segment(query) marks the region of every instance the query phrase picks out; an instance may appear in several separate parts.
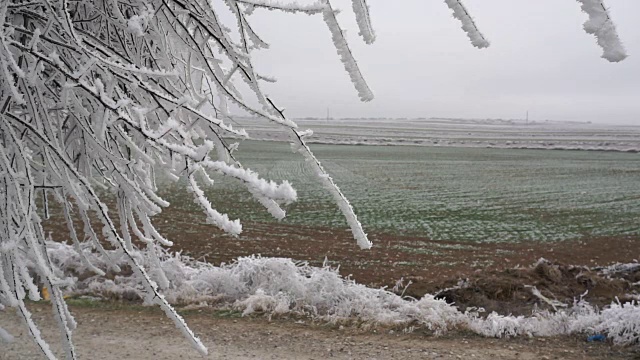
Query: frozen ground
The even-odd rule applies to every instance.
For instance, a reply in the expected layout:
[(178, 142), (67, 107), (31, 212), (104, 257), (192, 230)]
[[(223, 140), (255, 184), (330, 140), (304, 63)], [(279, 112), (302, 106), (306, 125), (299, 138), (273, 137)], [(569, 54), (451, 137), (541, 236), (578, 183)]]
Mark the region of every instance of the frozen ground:
[[(557, 312), (539, 311), (532, 315), (515, 317), (492, 314), (485, 318), (472, 311), (463, 313), (451, 306), (427, 296), (419, 300), (407, 299), (381, 289), (372, 289), (341, 278), (330, 268), (314, 268), (285, 259), (244, 258), (231, 265), (219, 267), (172, 255), (162, 257), (160, 266), (171, 283), (163, 292), (168, 300), (180, 307), (189, 324), (200, 335), (213, 354), (210, 358), (310, 359), (328, 357), (359, 359), (421, 358), (538, 359), (556, 359), (627, 358), (636, 352), (636, 347), (611, 347), (611, 343), (621, 345), (637, 345), (640, 313), (637, 306), (613, 304), (600, 311), (584, 303), (568, 307)], [(49, 243), (50, 256), (66, 273), (80, 278), (76, 289), (93, 295), (68, 300), (79, 325), (75, 337), (81, 356), (93, 359), (161, 359), (194, 358), (194, 354), (167, 319), (154, 307), (142, 307), (125, 299), (141, 290), (134, 276), (126, 272), (116, 276), (92, 277), (70, 246)], [(15, 337), (13, 344), (0, 343), (0, 359), (37, 359), (40, 355), (15, 312), (1, 312), (0, 325)], [(47, 340), (57, 348), (55, 325), (50, 313), (50, 304), (29, 302), (28, 307)], [(608, 274), (627, 273), (639, 267), (636, 263), (602, 269)], [(585, 341), (593, 333), (606, 335), (606, 343), (590, 344)], [(491, 337), (519, 337), (519, 340), (482, 339), (473, 333)], [(104, 260), (91, 254), (91, 261), (100, 268), (105, 268)], [(96, 301), (94, 295), (116, 298), (120, 301)], [(154, 279), (159, 279), (159, 272), (146, 262)], [(551, 266), (542, 273), (554, 277)], [(113, 251), (109, 257), (118, 260), (118, 251)], [(432, 337), (436, 333), (445, 337)]]
[[(70, 307), (79, 324), (74, 339), (81, 359), (109, 360), (124, 359), (156, 360), (193, 359), (301, 359), (305, 360), (342, 359), (476, 359), (484, 360), (510, 359), (629, 359), (635, 354), (634, 349), (614, 347), (605, 343), (586, 343), (583, 337), (564, 337), (529, 339), (487, 339), (463, 333), (455, 333), (438, 339), (418, 333), (406, 334), (391, 333), (381, 327), (377, 331), (362, 332), (348, 327), (343, 329), (312, 324), (308, 321), (268, 321), (261, 317), (237, 318), (238, 314), (194, 310), (186, 312), (185, 318), (210, 350), (210, 356), (199, 357), (159, 309), (104, 304), (92, 305), (86, 303)], [(0, 323), (16, 335), (16, 342), (9, 344), (0, 343), (0, 360), (42, 360), (16, 314), (3, 314)], [(47, 304), (34, 305), (34, 317), (55, 348), (59, 336)]]
[[(640, 216), (640, 187), (637, 182), (640, 171), (640, 155), (636, 153), (593, 151), (545, 151), (525, 149), (496, 149), (457, 147), (389, 146), (366, 146), (314, 144), (312, 149), (352, 203), (366, 231), (418, 236), (441, 241), (496, 242), (530, 241), (543, 242), (611, 236), (637, 235), (639, 230), (637, 220)], [(236, 155), (243, 164), (268, 179), (289, 180), (298, 192), (298, 201), (287, 208), (287, 217), (281, 221), (274, 220), (246, 191), (241, 184), (227, 178), (217, 178), (214, 186), (204, 189), (218, 209), (243, 222), (249, 238), (256, 239), (262, 235), (248, 232), (255, 223), (283, 224), (346, 229), (346, 223), (329, 195), (318, 183), (300, 155), (291, 152), (288, 143), (244, 141)], [(201, 211), (181, 184), (167, 184), (161, 193), (180, 213), (186, 223), (202, 222)]]
[[(617, 152), (551, 151), (464, 148), (454, 143), (452, 147), (315, 145), (315, 150), (353, 202), (365, 225), (388, 234), (418, 233), (429, 243), (391, 240), (380, 248), (393, 268), (406, 267), (403, 273), (413, 273), (418, 264), (404, 261), (404, 257), (419, 253), (434, 259), (441, 259), (443, 249), (472, 250), (482, 242), (517, 243), (586, 239), (578, 243), (591, 249), (590, 238), (599, 243), (608, 236), (627, 236), (631, 244), (637, 237), (638, 200), (637, 175), (640, 171), (638, 154)], [(334, 325), (308, 328), (310, 321), (265, 324), (264, 319), (220, 319), (212, 315), (211, 309), (188, 311), (189, 320), (208, 345), (217, 344), (218, 353), (211, 358), (380, 358), (549, 358), (626, 358), (632, 355), (633, 349), (613, 349), (604, 344), (584, 344), (584, 328), (579, 338), (563, 336), (540, 340), (490, 340), (456, 332), (446, 338), (434, 339), (423, 334), (405, 335), (352, 334), (353, 329), (341, 330)], [(74, 310), (80, 319), (77, 341), (87, 358), (191, 358), (187, 343), (174, 333), (173, 327), (163, 322), (158, 329), (149, 325), (160, 314), (138, 309), (94, 309), (85, 305)], [(300, 159), (286, 150), (288, 145), (280, 143), (244, 142), (238, 155), (242, 162), (269, 179), (291, 178), (300, 192), (301, 201), (289, 209), (288, 227), (305, 230), (310, 226), (333, 231), (345, 227), (334, 206), (321, 189), (314, 185)], [(216, 186), (208, 191), (221, 207), (233, 217), (244, 215), (248, 231), (264, 225), (269, 217), (261, 213), (252, 199), (224, 179), (216, 179)], [(176, 206), (180, 217), (163, 221), (165, 230), (181, 233), (214, 248), (221, 247), (201, 232), (200, 210), (193, 208), (190, 198), (168, 185), (163, 195)], [(3, 316), (1, 325), (18, 336), (18, 342), (3, 349), (0, 358), (30, 359), (36, 352), (27, 345), (24, 332), (20, 333), (16, 319)], [(217, 241), (238, 243), (243, 250), (253, 253), (249, 242), (242, 242), (257, 234), (249, 232), (240, 241), (215, 236)], [(52, 325), (41, 312), (45, 307), (35, 304), (37, 320), (50, 329)], [(324, 257), (315, 245), (305, 250), (316, 257)], [(282, 296), (276, 292), (272, 295), (276, 314)], [(277, 237), (297, 240), (288, 233), (277, 233)], [(388, 257), (391, 250), (399, 254), (392, 260)], [(283, 250), (276, 244), (273, 253), (278, 254)], [(618, 147), (606, 150), (631, 150)], [(267, 243), (258, 236), (254, 241)], [(252, 296), (264, 296), (257, 290)], [(611, 317), (596, 315), (607, 321)], [(154, 350), (163, 347), (162, 354)], [(504, 319), (503, 326), (512, 320)], [(492, 125), (485, 121), (480, 126)], [(410, 128), (408, 132), (420, 133)]]
[[(313, 143), (375, 145), (407, 145), (505, 148), (598, 150), (639, 152), (640, 148), (640, 126), (620, 126), (573, 122), (511, 120), (487, 119), (457, 119), (424, 118), (414, 119), (297, 119), (300, 129), (311, 129), (315, 133), (307, 139)], [(286, 134), (268, 124), (250, 119), (242, 119), (238, 121), (244, 125), (251, 136), (257, 139), (284, 140)]]

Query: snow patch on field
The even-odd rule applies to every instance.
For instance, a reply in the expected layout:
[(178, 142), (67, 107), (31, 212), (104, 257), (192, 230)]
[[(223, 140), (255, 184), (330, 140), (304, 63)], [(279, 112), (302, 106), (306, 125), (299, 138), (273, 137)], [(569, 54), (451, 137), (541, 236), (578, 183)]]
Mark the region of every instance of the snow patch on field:
[[(468, 329), (482, 335), (491, 337), (528, 336), (549, 336), (582, 333), (599, 333), (607, 335), (616, 344), (636, 344), (640, 338), (640, 306), (634, 303), (621, 304), (613, 303), (601, 311), (582, 301), (576, 301), (571, 307), (554, 312), (540, 311), (526, 317), (505, 316), (494, 313), (482, 317), (482, 309), (462, 312), (452, 305), (428, 295), (418, 300), (402, 297), (385, 289), (370, 288), (343, 277), (333, 267), (311, 267), (306, 263), (284, 258), (243, 257), (232, 263), (216, 266), (180, 255), (164, 252), (158, 264), (145, 263), (146, 256), (140, 256), (141, 263), (157, 281), (163, 272), (169, 282), (162, 292), (171, 303), (183, 305), (206, 303), (215, 306), (238, 309), (245, 315), (257, 312), (273, 315), (290, 313), (304, 315), (333, 323), (351, 321), (374, 325), (389, 325), (407, 329), (426, 328), (439, 335), (451, 329)], [(66, 290), (71, 294), (86, 294), (120, 298), (142, 297), (143, 288), (133, 273), (113, 274), (109, 276), (91, 276), (73, 247), (65, 244), (49, 242), (48, 251), (54, 264), (64, 273), (79, 277), (74, 287)], [(99, 255), (87, 251), (86, 256), (99, 268), (108, 269), (107, 264)], [(117, 250), (108, 254), (126, 270), (126, 263)]]

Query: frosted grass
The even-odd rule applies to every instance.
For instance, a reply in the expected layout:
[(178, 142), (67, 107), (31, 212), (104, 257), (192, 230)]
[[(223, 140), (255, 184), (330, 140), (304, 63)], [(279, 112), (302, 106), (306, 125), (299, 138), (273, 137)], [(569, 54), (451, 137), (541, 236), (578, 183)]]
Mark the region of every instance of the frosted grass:
[[(487, 337), (536, 336), (552, 336), (572, 334), (604, 334), (616, 344), (624, 345), (635, 344), (640, 340), (640, 306), (634, 303), (620, 304), (615, 302), (601, 311), (582, 301), (577, 301), (566, 309), (555, 312), (543, 311), (535, 312), (528, 316), (507, 316), (494, 313), (484, 317), (480, 308), (462, 313), (454, 306), (427, 294), (419, 300), (402, 297), (385, 289), (370, 288), (340, 276), (336, 269), (327, 266), (313, 267), (304, 262), (298, 262), (285, 258), (240, 257), (236, 262), (218, 267), (177, 254), (163, 252), (160, 256), (160, 267), (153, 270), (153, 266), (143, 263), (150, 271), (152, 278), (159, 276), (158, 271), (163, 271), (170, 284), (163, 290), (165, 298), (172, 304), (185, 305), (208, 305), (241, 311), (244, 316), (257, 313), (269, 316), (296, 314), (331, 323), (354, 323), (363, 326), (390, 326), (407, 330), (427, 329), (438, 335), (457, 329), (466, 329)], [(145, 292), (135, 274), (114, 276), (113, 280), (99, 276), (82, 277), (68, 292), (72, 294), (87, 294), (111, 297), (131, 297), (132, 293), (144, 299)], [(88, 270), (72, 246), (50, 242), (47, 249), (53, 261), (64, 273), (85, 274)], [(93, 264), (106, 269), (108, 265), (99, 255), (87, 252)], [(110, 256), (123, 266), (127, 261), (114, 250)]]
[[(361, 146), (315, 145), (316, 152), (336, 181), (351, 200), (361, 220), (371, 230), (428, 237), (435, 240), (482, 242), (555, 241), (597, 236), (614, 236), (638, 234), (637, 220), (640, 216), (640, 189), (637, 185), (637, 175), (640, 171), (640, 157), (636, 154), (605, 152), (552, 151), (491, 149)], [(287, 208), (287, 216), (281, 223), (299, 225), (344, 228), (346, 224), (333, 205), (331, 199), (315, 181), (310, 170), (288, 150), (288, 145), (256, 142), (245, 142), (238, 156), (245, 165), (260, 172), (267, 179), (289, 179), (298, 192), (298, 201)], [(232, 215), (242, 213), (245, 222), (276, 223), (238, 186), (220, 177), (215, 189), (205, 190), (209, 196), (216, 196), (220, 208)], [(167, 188), (168, 199), (174, 206), (186, 209), (185, 214), (192, 213), (191, 206), (180, 199), (179, 186)], [(199, 221), (199, 210), (193, 206), (194, 217), (188, 221)]]

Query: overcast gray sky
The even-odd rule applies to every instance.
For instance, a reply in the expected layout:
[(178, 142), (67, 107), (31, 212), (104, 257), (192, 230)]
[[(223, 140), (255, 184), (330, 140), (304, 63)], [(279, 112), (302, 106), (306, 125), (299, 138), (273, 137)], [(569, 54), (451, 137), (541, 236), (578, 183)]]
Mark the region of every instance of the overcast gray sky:
[(332, 0), (333, 5), (342, 10), (339, 18), (361, 69), (376, 97), (372, 102), (361, 104), (339, 60), (321, 16), (296, 15), (257, 10), (252, 17), (254, 26), (271, 45), (270, 49), (256, 53), (256, 65), (263, 73), (276, 76), (278, 83), (265, 85), (266, 90), (291, 117), (326, 116), (327, 106), (334, 117), (433, 117), (522, 118), (528, 109), (532, 119), (542, 119), (640, 124), (640, 0), (606, 0), (619, 34), (630, 56), (621, 63), (610, 63), (600, 57), (601, 51), (592, 35), (586, 34), (581, 26), (588, 16), (581, 12), (579, 2), (572, 0), (465, 0), (466, 4), (482, 32), (491, 42), (490, 48), (479, 50), (473, 47), (443, 0), (368, 0), (378, 41), (371, 45), (365, 45), (359, 36), (349, 0)]

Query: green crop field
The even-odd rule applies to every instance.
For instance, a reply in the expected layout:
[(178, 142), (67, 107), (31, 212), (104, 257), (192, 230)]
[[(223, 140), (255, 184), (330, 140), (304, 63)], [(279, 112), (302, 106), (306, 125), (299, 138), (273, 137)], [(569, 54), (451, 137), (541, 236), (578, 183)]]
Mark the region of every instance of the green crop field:
[[(550, 241), (590, 237), (639, 234), (640, 225), (640, 154), (615, 152), (392, 146), (313, 145), (312, 149), (351, 201), (366, 231), (375, 231), (407, 235), (425, 236), (435, 240), (457, 240), (477, 242)], [(298, 192), (299, 200), (286, 208), (288, 214), (283, 223), (300, 225), (347, 228), (346, 223), (326, 191), (319, 185), (300, 155), (293, 154), (287, 143), (244, 141), (236, 155), (242, 165), (260, 173), (263, 178), (275, 180), (289, 179)], [(205, 189), (216, 209), (244, 222), (276, 222), (239, 183), (230, 179), (216, 177), (214, 186)], [(180, 186), (164, 185), (163, 195), (175, 206), (197, 213), (201, 211)]]

